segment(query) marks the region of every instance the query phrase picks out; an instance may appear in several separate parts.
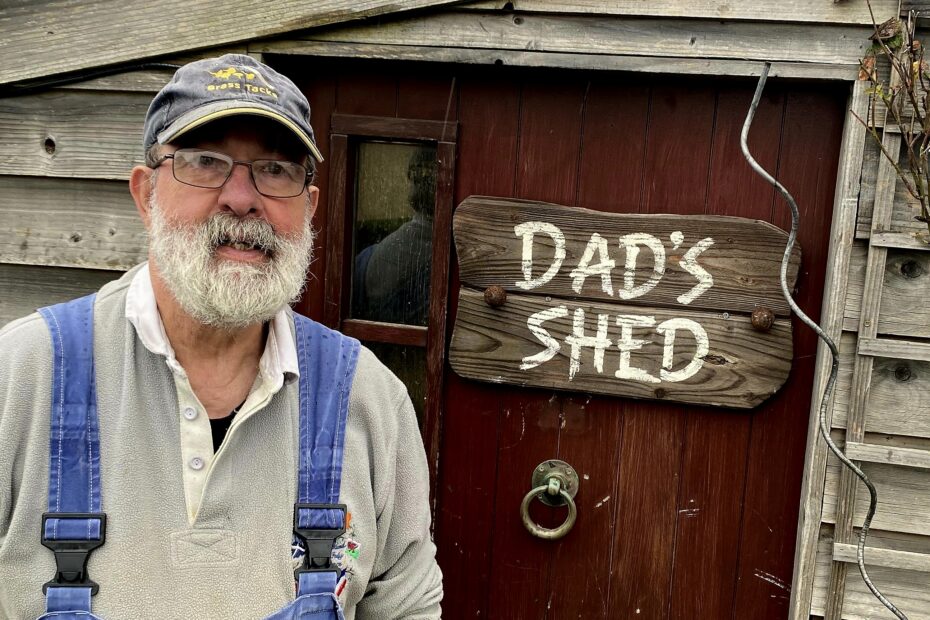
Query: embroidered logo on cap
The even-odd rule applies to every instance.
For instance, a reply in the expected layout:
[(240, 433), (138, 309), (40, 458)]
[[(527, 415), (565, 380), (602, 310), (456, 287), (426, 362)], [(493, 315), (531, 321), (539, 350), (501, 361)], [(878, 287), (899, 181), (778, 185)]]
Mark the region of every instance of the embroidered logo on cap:
[[(222, 82), (209, 84), (205, 87), (208, 91), (225, 90), (244, 90), (251, 93), (265, 95), (277, 99), (278, 95), (275, 88), (271, 86), (261, 75), (254, 71), (240, 70), (232, 66), (216, 71), (208, 71), (209, 74)], [(250, 83), (257, 79), (264, 84), (263, 86)]]

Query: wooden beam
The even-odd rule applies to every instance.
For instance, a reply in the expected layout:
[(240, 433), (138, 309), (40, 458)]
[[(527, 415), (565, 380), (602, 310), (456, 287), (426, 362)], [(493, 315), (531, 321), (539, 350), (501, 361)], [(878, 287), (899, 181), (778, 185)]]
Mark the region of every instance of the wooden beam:
[(10, 321), (30, 314), (40, 307), (69, 300), (98, 290), (104, 283), (122, 277), (122, 272), (6, 264), (0, 262), (0, 329)]
[[(700, 75), (759, 76), (763, 64), (757, 61), (681, 58), (663, 56), (613, 55), (447, 47), (443, 48), (427, 46), (285, 40), (255, 43), (255, 47), (264, 53), (422, 62), (562, 68), (569, 69)], [(774, 77), (854, 81), (858, 73), (858, 64), (834, 64), (785, 61), (773, 63), (769, 76)]]
[(856, 65), (866, 50), (872, 27), (817, 24), (731, 22), (667, 19), (535, 14), (513, 16), (496, 13), (449, 11), (426, 16), (384, 23), (376, 26), (361, 26), (311, 32), (295, 37), (304, 41), (376, 44), (381, 45), (434, 47), (438, 53), (444, 48), (455, 48), (678, 58), (688, 58), (697, 61), (716, 59)]
[(855, 460), (925, 469), (930, 469), (930, 450), (927, 450), (853, 442), (847, 442), (845, 449), (846, 456)]
[[(913, 338), (930, 338), (930, 307), (926, 302), (930, 294), (930, 252), (896, 249), (889, 251), (883, 275), (883, 292), (878, 319), (877, 334)], [(868, 250), (866, 244), (856, 241), (850, 260), (844, 324), (844, 330), (857, 331), (859, 322)]]
[[(880, 503), (873, 521), (873, 529), (926, 536), (930, 536), (930, 476), (922, 469), (875, 463), (863, 463), (862, 467), (877, 489)], [(837, 513), (837, 502), (843, 490), (840, 483), (841, 471), (847, 469), (836, 459), (830, 459), (827, 469), (823, 514), (823, 522), (834, 523), (842, 516)], [(867, 488), (859, 483), (854, 488), (856, 493), (855, 510), (848, 515), (857, 525), (846, 542), (854, 545), (857, 540), (857, 530), (864, 518), (869, 504)]]
[(876, 338), (872, 337), (861, 337), (858, 342), (858, 352), (860, 356), (880, 357), (919, 361), (930, 361), (930, 343)]
[[(889, 598), (913, 620), (927, 617), (923, 611), (930, 608), (930, 590), (927, 586), (927, 573), (886, 567), (875, 564), (868, 570), (873, 580)], [(892, 618), (891, 614), (869, 591), (854, 566), (846, 585), (846, 602), (844, 607), (846, 618)], [(822, 616), (825, 612), (825, 597), (829, 595), (827, 588), (831, 566), (834, 562), (834, 543), (827, 525), (819, 541), (814, 593), (811, 609), (811, 616)], [(927, 553), (925, 537), (912, 537), (905, 537), (911, 548)], [(889, 542), (905, 542), (885, 537), (886, 532), (875, 531), (868, 537), (876, 543), (881, 536)], [(846, 558), (844, 547), (840, 547), (840, 557)], [(866, 557), (868, 562), (874, 547), (870, 547)]]
[[(863, 300), (859, 326), (860, 344), (863, 338), (876, 338), (881, 305), (883, 277), (887, 254), (887, 248), (871, 246), (868, 255), (863, 292)], [(862, 442), (865, 432), (865, 419), (873, 367), (873, 357), (858, 354), (855, 360), (852, 385), (853, 394), (847, 417), (846, 441), (851, 442)], [(835, 540), (839, 543), (849, 543), (853, 535), (853, 515), (856, 510), (857, 479), (848, 468), (843, 467), (840, 473), (837, 492)], [(887, 158), (882, 158), (878, 168), (872, 222), (872, 229), (887, 229), (892, 219), (895, 187), (897, 178), (895, 168)], [(833, 562), (825, 616), (825, 620), (838, 620), (842, 619), (847, 573), (846, 563)], [(894, 154), (901, 152), (901, 134), (885, 133), (882, 138), (884, 151)]]
[[(868, 109), (867, 83), (856, 80), (852, 85), (844, 127), (837, 178), (830, 238), (829, 262), (826, 273), (820, 323), (826, 334), (839, 345), (842, 332), (843, 312), (857, 213), (865, 129), (853, 116), (853, 112), (861, 116)], [(809, 620), (813, 589), (813, 577), (817, 560), (817, 547), (821, 521), (825, 473), (828, 450), (819, 434), (820, 405), (832, 364), (832, 357), (828, 348), (822, 342), (818, 348), (811, 404), (797, 537), (791, 601), (788, 617), (794, 620)], [(826, 414), (827, 424), (831, 424), (836, 392), (834, 392), (834, 402), (829, 403)]]
[[(876, 181), (879, 163), (885, 159), (873, 138), (868, 137), (865, 146), (864, 160), (862, 172), (862, 187), (856, 235), (857, 239), (870, 239), (873, 235), (877, 236), (880, 245), (887, 247), (904, 247), (914, 249), (930, 249), (928, 225), (916, 219), (920, 214), (919, 202), (907, 190), (904, 183), (899, 179), (895, 179), (894, 196), (891, 219), (886, 228), (874, 228), (872, 220)], [(906, 170), (906, 156), (903, 152), (899, 164)]]
[(53, 90), (29, 96), (0, 98), (0, 174), (54, 177), (77, 177), (101, 179), (127, 179), (133, 165), (143, 163), (142, 142), (142, 126), (151, 98), (147, 93)]
[(221, 5), (211, 0), (152, 0), (148, 2), (127, 4), (124, 0), (99, 0), (92, 2), (73, 2), (66, 0), (53, 0), (46, 2), (26, 2), (0, 9), (4, 35), (0, 40), (0, 56), (16, 62), (4, 62), (0, 68), (0, 84), (83, 70), (88, 68), (134, 62), (143, 59), (274, 36), (293, 30), (317, 27), (415, 9), (451, 4), (456, 0), (406, 0), (401, 3), (382, 0), (321, 0), (310, 3), (300, 0), (267, 0), (257, 3), (251, 0), (225, 0)]
[(332, 114), (330, 132), (358, 136), (372, 136), (383, 138), (417, 139), (435, 141), (448, 140), (454, 142), (457, 136), (458, 127), (456, 122), (447, 122), (431, 120), (409, 119), (400, 119), (372, 116)]
[[(878, 357), (874, 359), (871, 386), (866, 412), (866, 425), (870, 433), (876, 433), (886, 436), (930, 439), (930, 399), (925, 398), (930, 391), (930, 362), (913, 361)], [(840, 367), (833, 413), (832, 425), (833, 429), (845, 429), (849, 407), (856, 343), (855, 335), (846, 333), (840, 341)], [(877, 438), (869, 441), (879, 443)]]
[(113, 270), (125, 270), (146, 259), (148, 239), (125, 182), (50, 178), (0, 176), (0, 262)]
[[(925, 238), (920, 238), (918, 233), (911, 233), (888, 231), (873, 231), (870, 240), (871, 245), (879, 247), (906, 249), (922, 251), (930, 251), (930, 247)], [(923, 231), (924, 237), (928, 234), (927, 230)]]
[[(926, 572), (930, 572), (930, 554), (917, 553), (870, 547), (866, 547), (864, 551), (865, 560), (867, 565)], [(857, 545), (835, 543), (833, 549), (834, 560), (850, 563), (857, 563)]]
[[(469, 10), (500, 10), (520, 12), (571, 13), (577, 14), (742, 20), (765, 21), (778, 21), (871, 25), (872, 21), (866, 2), (836, 2), (832, 0), (783, 0), (777, 3), (758, 0), (735, 2), (724, 0), (652, 0), (646, 3), (639, 0), (614, 0), (607, 2), (596, 0), (487, 0), (462, 5), (458, 8)], [(871, 0), (872, 9), (879, 24), (896, 13), (898, 0)]]

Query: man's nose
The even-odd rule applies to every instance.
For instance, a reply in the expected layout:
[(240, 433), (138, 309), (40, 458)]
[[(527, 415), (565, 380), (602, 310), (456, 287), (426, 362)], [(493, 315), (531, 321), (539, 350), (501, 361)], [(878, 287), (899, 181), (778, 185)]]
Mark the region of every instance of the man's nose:
[(249, 165), (243, 163), (235, 162), (229, 177), (222, 187), (219, 198), (221, 206), (227, 207), (238, 215), (245, 215), (257, 211), (261, 204), (261, 196), (258, 192), (253, 182)]

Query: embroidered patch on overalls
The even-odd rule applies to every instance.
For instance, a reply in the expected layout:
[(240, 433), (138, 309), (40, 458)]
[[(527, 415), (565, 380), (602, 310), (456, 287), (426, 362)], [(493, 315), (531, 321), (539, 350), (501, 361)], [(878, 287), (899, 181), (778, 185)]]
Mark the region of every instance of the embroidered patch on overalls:
[[(346, 532), (334, 541), (331, 556), (333, 565), (340, 570), (340, 578), (335, 589), (335, 593), (341, 604), (345, 604), (347, 584), (355, 577), (355, 565), (361, 555), (361, 546), (355, 536), (355, 531), (352, 525), (351, 513), (347, 513), (346, 520), (347, 527)], [(305, 550), (298, 538), (294, 537), (291, 548), (292, 566), (295, 570), (301, 567)]]

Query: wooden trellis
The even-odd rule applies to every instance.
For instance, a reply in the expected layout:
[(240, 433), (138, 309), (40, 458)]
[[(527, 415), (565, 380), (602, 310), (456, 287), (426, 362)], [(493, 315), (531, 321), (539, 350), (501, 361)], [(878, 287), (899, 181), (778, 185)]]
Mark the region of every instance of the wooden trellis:
[[(829, 414), (833, 436), (845, 447), (846, 454), (860, 465), (878, 487), (879, 505), (865, 553), (870, 576), (879, 589), (911, 618), (930, 618), (930, 590), (927, 586), (930, 569), (930, 474), (930, 424), (921, 421), (926, 391), (912, 388), (930, 380), (930, 344), (925, 312), (910, 313), (909, 297), (926, 298), (930, 275), (924, 268), (930, 258), (930, 245), (916, 236), (922, 226), (912, 218), (916, 210), (902, 190), (894, 168), (857, 121), (847, 125), (845, 159), (838, 184), (837, 204), (858, 202), (858, 219), (849, 256), (845, 287), (835, 299), (846, 299), (841, 331), (835, 318), (839, 309), (824, 308), (825, 320), (833, 316), (833, 335), (840, 336), (841, 375)], [(865, 486), (832, 455), (828, 456), (821, 438), (812, 436), (808, 462), (808, 495), (799, 536), (799, 560), (796, 567), (796, 605), (793, 617), (822, 616), (828, 619), (893, 617), (868, 591), (855, 566), (858, 532), (869, 504)], [(881, 136), (885, 152), (896, 154), (902, 151), (901, 132), (891, 123), (884, 124)], [(867, 82), (855, 83), (849, 107), (863, 119), (868, 105)], [(815, 507), (822, 499), (822, 511), (817, 522)]]

